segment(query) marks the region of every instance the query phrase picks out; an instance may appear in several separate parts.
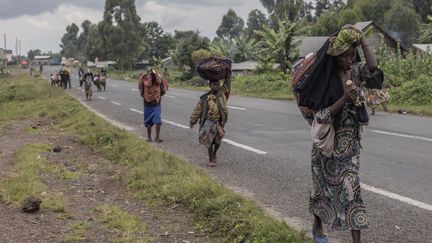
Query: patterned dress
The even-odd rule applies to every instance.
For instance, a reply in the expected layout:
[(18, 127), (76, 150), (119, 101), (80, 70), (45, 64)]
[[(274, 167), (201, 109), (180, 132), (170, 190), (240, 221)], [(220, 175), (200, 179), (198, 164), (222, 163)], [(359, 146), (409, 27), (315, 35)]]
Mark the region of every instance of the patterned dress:
[[(334, 149), (330, 156), (325, 154), (315, 143), (313, 146), (311, 160), (313, 187), (310, 197), (310, 212), (318, 216), (322, 221), (327, 230), (361, 230), (369, 227), (369, 222), (364, 203), (362, 199), (361, 193), (359, 173), (360, 163), (360, 139), (363, 128), (358, 124), (357, 112), (358, 108), (350, 102), (345, 104), (339, 115), (334, 119), (331, 117), (329, 107), (317, 112), (312, 116), (304, 114), (306, 120), (311, 124), (314, 119), (316, 123), (325, 124), (332, 124), (334, 129)], [(362, 83), (372, 75), (364, 64), (360, 63), (356, 63), (351, 69), (352, 79), (359, 88)]]

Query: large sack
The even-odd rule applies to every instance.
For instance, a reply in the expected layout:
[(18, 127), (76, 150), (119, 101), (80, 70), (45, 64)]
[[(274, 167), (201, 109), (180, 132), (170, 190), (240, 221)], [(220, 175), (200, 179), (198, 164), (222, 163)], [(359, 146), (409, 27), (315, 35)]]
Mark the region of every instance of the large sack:
[(231, 60), (227, 59), (220, 58), (214, 57), (209, 57), (211, 58), (206, 58), (201, 60), (198, 64), (197, 69), (198, 74), (204, 79), (209, 80), (220, 80), (229, 78), (231, 74)]

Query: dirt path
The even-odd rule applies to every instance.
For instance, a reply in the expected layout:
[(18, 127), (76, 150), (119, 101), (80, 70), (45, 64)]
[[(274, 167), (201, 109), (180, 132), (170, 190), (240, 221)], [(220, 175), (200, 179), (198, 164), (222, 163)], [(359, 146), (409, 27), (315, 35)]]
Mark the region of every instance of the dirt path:
[[(53, 128), (52, 121), (45, 118), (33, 121), (29, 120), (5, 124), (0, 121), (0, 173), (1, 179), (12, 175), (10, 171), (14, 168), (14, 155), (17, 150), (29, 144), (40, 143), (47, 144), (51, 147), (59, 146), (63, 149), (58, 153), (48, 151), (41, 154), (50, 164), (62, 169), (57, 174), (50, 172), (44, 172), (40, 175), (47, 189), (44, 195), (55, 195), (64, 199), (65, 207), (54, 210), (44, 208), (34, 214), (28, 214), (15, 207), (0, 202), (0, 242), (108, 242), (114, 240), (138, 242), (221, 242), (221, 240), (214, 239), (202, 234), (195, 233), (191, 214), (179, 207), (167, 208), (161, 208), (149, 207), (132, 197), (132, 193), (128, 191), (124, 181), (125, 170), (122, 166), (113, 164), (105, 160), (98, 154), (93, 152), (88, 148), (79, 144), (77, 138), (66, 134)], [(142, 230), (131, 232), (122, 223), (111, 222), (120, 217), (115, 214), (103, 218), (101, 206), (120, 211), (129, 217), (134, 217), (144, 226)]]

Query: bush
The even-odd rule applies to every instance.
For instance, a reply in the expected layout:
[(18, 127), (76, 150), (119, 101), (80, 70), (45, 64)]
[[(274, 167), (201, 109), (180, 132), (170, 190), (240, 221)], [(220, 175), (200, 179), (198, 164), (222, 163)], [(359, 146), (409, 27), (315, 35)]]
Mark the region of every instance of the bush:
[(391, 103), (399, 105), (432, 105), (432, 79), (430, 76), (422, 75), (415, 79), (405, 82), (399, 87), (395, 88), (391, 90)]
[(264, 98), (281, 99), (293, 99), (291, 91), (290, 84), (291, 76), (287, 74), (280, 72), (266, 72), (268, 73), (259, 74), (248, 76), (237, 76), (233, 78), (232, 85), (233, 89), (236, 94), (245, 95), (255, 96)]

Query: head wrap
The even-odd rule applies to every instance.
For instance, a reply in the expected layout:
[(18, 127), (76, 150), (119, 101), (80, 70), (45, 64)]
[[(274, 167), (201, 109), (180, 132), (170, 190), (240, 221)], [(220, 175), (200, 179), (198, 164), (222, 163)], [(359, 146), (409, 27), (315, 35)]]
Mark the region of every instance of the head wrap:
[(361, 41), (362, 34), (355, 30), (351, 29), (342, 29), (337, 35), (329, 38), (329, 46), (327, 50), (327, 54), (332, 56), (336, 56), (340, 55), (346, 51), (351, 47), (357, 47), (360, 43), (360, 39)]
[[(306, 107), (313, 110), (319, 110), (333, 105), (344, 93), (342, 81), (338, 73), (338, 67), (335, 56), (328, 54), (328, 51), (331, 47), (331, 39), (337, 37), (340, 32), (336, 32), (330, 36), (316, 54), (315, 60), (310, 71), (305, 78), (297, 83), (294, 88), (299, 95), (299, 99), (298, 102), (299, 106)], [(356, 62), (361, 61), (358, 53), (356, 50)]]

